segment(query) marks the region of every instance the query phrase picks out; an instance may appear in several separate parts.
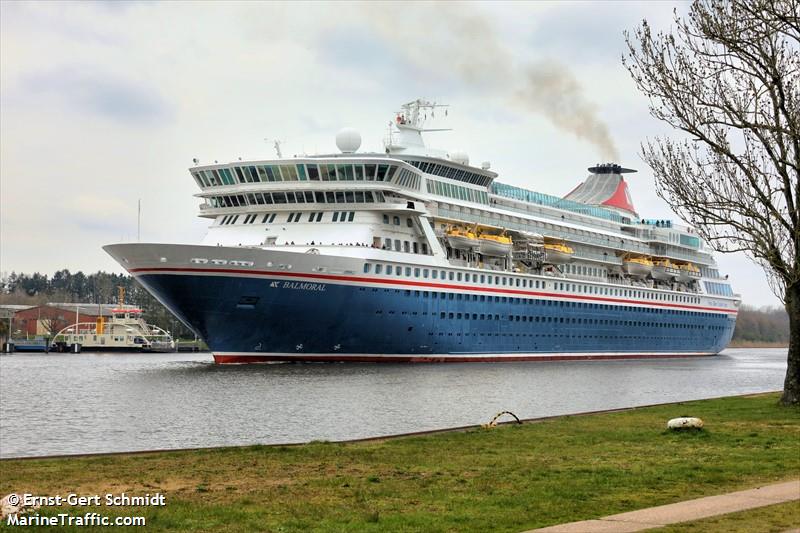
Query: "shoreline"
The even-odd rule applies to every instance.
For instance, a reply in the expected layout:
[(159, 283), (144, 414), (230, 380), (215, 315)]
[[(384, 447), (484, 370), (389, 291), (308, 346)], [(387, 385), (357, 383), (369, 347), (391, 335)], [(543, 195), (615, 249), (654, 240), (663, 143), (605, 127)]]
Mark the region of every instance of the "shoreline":
[[(151, 454), (161, 454), (226, 450), (240, 450), (255, 447), (273, 448), (288, 447), (296, 448), (313, 444), (342, 444), (376, 443), (407, 438), (464, 432), (485, 428), (486, 424), (463, 425), (443, 428), (339, 440), (317, 440), (281, 443), (254, 443), (237, 445), (181, 448), (164, 448), (110, 452), (99, 452), (10, 457), (0, 458), (0, 464), (7, 461), (25, 461), (94, 458), (111, 457), (140, 456)], [(530, 418), (520, 418), (518, 423), (514, 420), (497, 421), (496, 426), (536, 424), (566, 417), (584, 417), (598, 415), (629, 412), (641, 409), (653, 408), (729, 398), (752, 398), (774, 394), (781, 394), (781, 390), (766, 391), (736, 395), (727, 395), (679, 401), (650, 404), (591, 411), (585, 411)]]
[(746, 341), (742, 340), (740, 341), (733, 341), (725, 348), (739, 348), (737, 349), (746, 348), (783, 348), (788, 349), (788, 344), (780, 342), (772, 342), (750, 341)]
[[(777, 393), (754, 394), (611, 410), (606, 412), (556, 416), (486, 429), (476, 426), (391, 438), (386, 437), (343, 443), (317, 441), (295, 446), (255, 446), (37, 459), (4, 459), (0, 494), (27, 493), (38, 495), (164, 495), (164, 506), (57, 505), (36, 510), (43, 517), (87, 515), (144, 517), (149, 531), (271, 531), (298, 532), (311, 530), (352, 532), (415, 531), (522, 531), (582, 520), (591, 520), (789, 481), (800, 474), (800, 457), (797, 452), (800, 435), (800, 409), (780, 407)], [(666, 430), (666, 420), (684, 415), (701, 417), (706, 423), (702, 430), (676, 432)], [(775, 525), (786, 513), (778, 512), (764, 518), (760, 515), (750, 519)], [(800, 514), (788, 519), (800, 525)], [(11, 530), (1, 523), (0, 531)]]

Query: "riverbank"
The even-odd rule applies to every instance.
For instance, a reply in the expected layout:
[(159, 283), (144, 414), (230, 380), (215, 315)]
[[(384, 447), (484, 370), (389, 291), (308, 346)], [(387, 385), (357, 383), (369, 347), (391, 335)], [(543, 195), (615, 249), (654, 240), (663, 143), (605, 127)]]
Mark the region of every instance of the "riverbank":
[(728, 345), (728, 348), (784, 348), (788, 350), (788, 344), (781, 342), (774, 342), (752, 341), (739, 340), (733, 341)]
[[(165, 507), (125, 508), (77, 508), (67, 511), (76, 514), (94, 510), (106, 515), (145, 515), (148, 530), (261, 530), (298, 531), (311, 529), (347, 531), (518, 531), (634, 510), (796, 478), (800, 472), (800, 410), (777, 407), (777, 393), (689, 402), (585, 416), (567, 416), (519, 425), (347, 444), (317, 442), (299, 446), (261, 446), (75, 458), (0, 461), (0, 495), (15, 491), (39, 494), (164, 493)], [(680, 415), (699, 416), (706, 421), (706, 431), (676, 434), (664, 431), (665, 420)], [(55, 516), (65, 508), (51, 508), (39, 512)]]

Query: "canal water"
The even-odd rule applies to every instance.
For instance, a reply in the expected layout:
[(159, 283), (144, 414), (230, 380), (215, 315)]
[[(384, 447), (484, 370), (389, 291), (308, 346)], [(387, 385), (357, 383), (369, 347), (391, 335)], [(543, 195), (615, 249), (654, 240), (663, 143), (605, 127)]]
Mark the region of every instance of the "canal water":
[(349, 439), (485, 423), (500, 411), (510, 410), (521, 418), (527, 418), (739, 394), (781, 390), (786, 366), (786, 349), (730, 349), (715, 357), (633, 361), (431, 364), (287, 364), (215, 366), (209, 354), (17, 354), (0, 356), (0, 457), (11, 457), (195, 447)]

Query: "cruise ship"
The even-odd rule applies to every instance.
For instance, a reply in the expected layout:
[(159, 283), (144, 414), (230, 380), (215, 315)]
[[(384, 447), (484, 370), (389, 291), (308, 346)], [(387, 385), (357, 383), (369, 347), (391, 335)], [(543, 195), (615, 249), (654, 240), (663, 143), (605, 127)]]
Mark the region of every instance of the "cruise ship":
[(692, 229), (667, 220), (645, 219), (635, 209), (623, 174), (636, 172), (614, 163), (593, 165), (586, 179), (562, 198), (499, 182), (488, 161), (473, 166), (465, 152), (430, 149), (423, 139), (429, 117), (446, 106), (418, 98), (393, 113), (382, 152), (360, 152), (361, 136), (347, 127), (335, 135), (339, 153), (282, 158), (278, 144), (276, 159), (193, 165), (189, 172), (199, 188), (200, 214), (210, 225), (202, 244), (121, 243), (103, 248), (209, 346), (217, 363), (292, 361), (466, 362), (481, 361), (531, 361), (706, 356), (717, 354), (730, 342), (740, 301), (725, 276), (720, 275), (709, 248)]

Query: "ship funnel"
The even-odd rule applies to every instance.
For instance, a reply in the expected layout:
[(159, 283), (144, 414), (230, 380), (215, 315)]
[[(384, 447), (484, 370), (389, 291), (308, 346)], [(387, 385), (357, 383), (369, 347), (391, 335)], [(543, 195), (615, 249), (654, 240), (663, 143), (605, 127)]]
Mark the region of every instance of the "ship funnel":
[(632, 215), (638, 219), (638, 216), (632, 202), (628, 188), (622, 174), (638, 172), (633, 169), (625, 168), (615, 163), (603, 163), (587, 168), (590, 173), (587, 179), (566, 195), (565, 199), (593, 206), (609, 208), (627, 215)]

